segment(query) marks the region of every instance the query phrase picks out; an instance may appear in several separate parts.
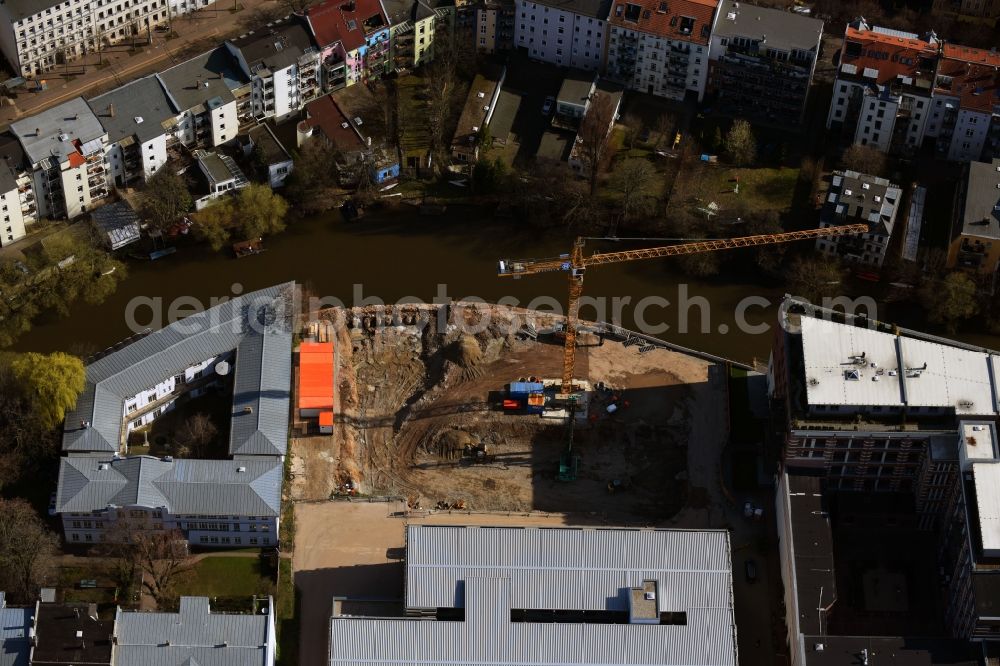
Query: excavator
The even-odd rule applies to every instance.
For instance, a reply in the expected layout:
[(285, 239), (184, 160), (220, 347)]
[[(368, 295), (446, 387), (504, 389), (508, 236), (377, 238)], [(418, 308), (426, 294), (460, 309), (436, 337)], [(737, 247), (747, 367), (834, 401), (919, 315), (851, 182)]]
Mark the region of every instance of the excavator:
[[(764, 246), (823, 237), (827, 238), (866, 233), (870, 230), (868, 224), (850, 224), (801, 231), (747, 236), (728, 239), (712, 239), (657, 247), (633, 249), (613, 252), (601, 252), (585, 255), (586, 238), (578, 237), (569, 253), (554, 258), (502, 260), (498, 261), (498, 276), (517, 279), (523, 276), (562, 270), (568, 274), (569, 292), (564, 329), (564, 354), (560, 398), (570, 404), (570, 424), (566, 449), (560, 461), (559, 476), (560, 480), (573, 480), (578, 459), (572, 454), (576, 387), (574, 381), (579, 302), (583, 292), (584, 277), (588, 268), (603, 265), (740, 248)], [(619, 240), (611, 238), (602, 240)]]

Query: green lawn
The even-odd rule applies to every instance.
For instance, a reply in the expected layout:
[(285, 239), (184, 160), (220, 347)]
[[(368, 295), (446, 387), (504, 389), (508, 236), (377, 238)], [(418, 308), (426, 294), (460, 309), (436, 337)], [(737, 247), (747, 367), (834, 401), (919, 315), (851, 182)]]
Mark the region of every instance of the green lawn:
[(261, 560), (257, 557), (207, 557), (182, 574), (176, 586), (178, 596), (238, 597), (251, 597), (255, 595), (272, 594), (274, 586), (272, 578), (261, 567)]
[[(60, 567), (58, 570), (56, 587), (63, 592), (65, 602), (94, 603), (100, 607), (113, 606), (117, 600), (118, 587), (115, 581), (106, 571), (96, 570), (91, 567)], [(83, 580), (95, 580), (98, 587), (92, 588), (81, 588), (79, 583)]]
[[(688, 168), (682, 169), (675, 183), (672, 202), (693, 207), (704, 207), (714, 201), (721, 211), (740, 210), (748, 213), (769, 210), (785, 211), (790, 209), (800, 170), (786, 167), (776, 168), (736, 168), (723, 165), (710, 165), (706, 163), (699, 163)], [(739, 194), (735, 192), (737, 177), (739, 182)]]

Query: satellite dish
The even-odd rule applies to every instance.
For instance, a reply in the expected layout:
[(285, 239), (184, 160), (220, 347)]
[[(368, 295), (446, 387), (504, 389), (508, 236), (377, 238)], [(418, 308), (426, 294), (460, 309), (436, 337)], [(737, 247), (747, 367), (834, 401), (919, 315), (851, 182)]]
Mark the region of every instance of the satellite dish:
[(226, 361), (220, 361), (215, 367), (215, 371), (217, 375), (224, 376), (228, 374), (230, 369), (230, 364)]

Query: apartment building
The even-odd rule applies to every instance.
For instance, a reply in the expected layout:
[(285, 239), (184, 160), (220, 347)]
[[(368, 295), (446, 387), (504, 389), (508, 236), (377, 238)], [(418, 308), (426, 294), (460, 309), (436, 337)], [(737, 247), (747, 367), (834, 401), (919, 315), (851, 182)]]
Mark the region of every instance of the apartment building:
[(382, 4), (386, 12), (390, 25), (390, 60), (392, 69), (409, 69), (433, 60), (435, 43), (439, 40), (452, 40), (456, 13), (454, 0), (383, 0)]
[(714, 109), (719, 112), (768, 123), (784, 125), (801, 123), (821, 45), (823, 22), (797, 13), (761, 7), (734, 0), (723, 0), (711, 39), (709, 88)]
[(972, 161), (966, 165), (964, 176), (957, 187), (952, 211), (951, 240), (947, 261), (948, 268), (962, 268), (983, 275), (994, 275), (1000, 263), (1000, 157), (989, 163)]
[(978, 160), (987, 161), (1000, 154), (1000, 56), (997, 52), (946, 43), (942, 46), (935, 79), (933, 109), (927, 128), (927, 136), (935, 138), (938, 155), (944, 159), (963, 162)]
[(105, 153), (113, 187), (117, 189), (143, 182), (157, 172), (167, 161), (168, 126), (178, 113), (171, 103), (170, 97), (157, 76), (147, 76), (124, 85), (88, 101), (89, 106), (107, 133), (108, 137)]
[(252, 113), (249, 82), (243, 75), (226, 46), (220, 46), (155, 75), (160, 81), (177, 113), (170, 125), (166, 143), (168, 149), (179, 142), (189, 147), (215, 147), (232, 141), (237, 135), (242, 117)]
[(871, 146), (883, 152), (912, 152), (922, 144), (930, 118), (935, 74), (940, 44), (933, 32), (924, 38), (911, 33), (870, 26), (861, 18), (846, 27), (845, 40), (827, 120), (827, 127), (840, 127), (852, 137), (853, 143)]
[(155, 26), (168, 23), (170, 18), (208, 5), (210, 0), (14, 0), (0, 4), (0, 50), (14, 69), (22, 76), (38, 75), (62, 63), (71, 61), (87, 53), (93, 53), (106, 46), (133, 39), (141, 43), (145, 42), (150, 30)]
[[(67, 542), (97, 542), (110, 531), (121, 529), (125, 520), (134, 529), (181, 530), (191, 542), (211, 547), (276, 545), (283, 461), (287, 446), (291, 366), (291, 321), (295, 284), (288, 283), (240, 296), (163, 328), (95, 360), (86, 366), (87, 384), (74, 409), (67, 414), (62, 441), (63, 452), (55, 508), (62, 521)], [(127, 457), (129, 432), (147, 426), (182, 401), (195, 400), (204, 392), (232, 385), (232, 406), (227, 460), (178, 459), (143, 456)]]
[(609, 78), (631, 89), (671, 99), (680, 100), (690, 97), (700, 102), (704, 98), (708, 80), (710, 39), (718, 18), (718, 0), (615, 0), (609, 19), (610, 29), (607, 50), (606, 73)]
[(677, 666), (695, 664), (735, 666), (738, 660), (733, 605), (731, 552), (728, 533), (723, 530), (429, 526), (409, 525), (406, 532), (405, 613), (395, 617), (370, 617), (350, 598), (335, 598), (329, 626), (329, 664), (392, 663), (402, 666), (426, 663), (505, 664), (577, 664)]
[(512, 49), (515, 43), (515, 25), (516, 15), (515, 0), (489, 0), (476, 5), (474, 17), (475, 43), (477, 50), (482, 53), (491, 54)]
[(9, 131), (0, 135), (0, 192), (0, 210), (3, 222), (0, 226), (0, 248), (24, 237), (30, 227), (37, 219), (37, 208), (33, 187), (33, 175), (27, 162), (27, 157), (19, 141)]
[(515, 47), (524, 51), (533, 59), (583, 70), (599, 70), (603, 68), (605, 46), (607, 42), (608, 22), (612, 0), (547, 0), (543, 2), (534, 2), (530, 0), (517, 0), (515, 27)]
[(299, 17), (287, 17), (234, 40), (226, 42), (225, 46), (235, 59), (244, 78), (251, 82), (251, 105), (253, 117), (256, 121), (272, 118), (280, 121), (301, 110), (305, 104), (316, 98), (320, 91), (318, 69), (321, 54), (313, 41), (307, 26)]
[(834, 172), (820, 218), (820, 228), (865, 222), (869, 227), (869, 232), (847, 236), (818, 238), (815, 249), (830, 257), (838, 257), (848, 262), (879, 269), (884, 263), (895, 226), (902, 193), (901, 189), (883, 178), (848, 170)]
[(97, 206), (109, 193), (108, 172), (105, 156), (108, 134), (85, 101), (77, 97), (33, 116), (11, 124), (10, 129), (23, 148), (32, 178), (31, 190), (35, 193), (38, 217), (61, 218), (74, 218)]
[(376, 81), (391, 71), (389, 43), (390, 24), (379, 0), (325, 0), (308, 8), (306, 12), (308, 23), (319, 49), (324, 70), (323, 83), (325, 93), (360, 82)]

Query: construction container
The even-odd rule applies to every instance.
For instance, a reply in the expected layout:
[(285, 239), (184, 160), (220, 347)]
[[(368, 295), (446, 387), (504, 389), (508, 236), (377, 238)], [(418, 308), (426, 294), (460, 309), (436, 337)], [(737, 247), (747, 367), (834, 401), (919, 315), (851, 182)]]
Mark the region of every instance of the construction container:
[(529, 395), (533, 393), (541, 393), (544, 389), (544, 385), (540, 382), (511, 382), (509, 386), (508, 393), (509, 397), (526, 401)]
[(521, 401), (512, 399), (504, 399), (502, 405), (503, 411), (513, 411), (520, 410), (523, 404)]
[(323, 411), (319, 413), (318, 419), (319, 431), (324, 434), (332, 434), (334, 420), (332, 411)]
[(544, 411), (545, 399), (544, 394), (540, 392), (535, 393), (530, 393), (527, 398), (527, 404), (526, 411), (530, 414), (540, 414)]

